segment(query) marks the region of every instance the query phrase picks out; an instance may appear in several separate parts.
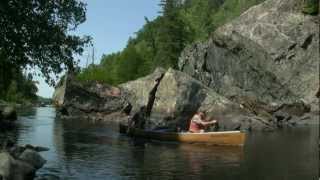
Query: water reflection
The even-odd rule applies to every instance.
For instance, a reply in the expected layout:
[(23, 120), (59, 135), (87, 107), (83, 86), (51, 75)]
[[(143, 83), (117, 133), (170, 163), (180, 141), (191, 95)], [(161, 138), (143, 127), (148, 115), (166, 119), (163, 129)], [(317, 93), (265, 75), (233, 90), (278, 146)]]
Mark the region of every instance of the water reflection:
[(223, 147), (198, 144), (183, 144), (135, 139), (128, 138), (118, 133), (118, 126), (113, 124), (93, 124), (83, 120), (69, 121), (59, 119), (55, 117), (55, 110), (50, 108), (37, 108), (23, 115), (18, 121), (19, 127), (15, 135), (20, 144), (30, 143), (49, 147), (51, 151), (42, 153), (48, 162), (38, 175), (43, 176), (49, 174), (57, 176), (63, 179), (185, 179), (215, 179), (268, 180), (304, 180), (313, 179), (318, 176), (318, 137), (319, 131), (317, 126), (294, 129), (288, 129), (280, 132), (270, 133), (257, 133), (248, 135), (246, 144), (243, 148), (235, 147)]

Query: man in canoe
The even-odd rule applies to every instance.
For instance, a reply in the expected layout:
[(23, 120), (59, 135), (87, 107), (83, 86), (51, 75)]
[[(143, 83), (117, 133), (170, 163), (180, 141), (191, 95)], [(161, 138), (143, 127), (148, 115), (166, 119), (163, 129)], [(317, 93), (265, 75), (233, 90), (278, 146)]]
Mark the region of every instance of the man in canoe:
[(197, 112), (192, 118), (190, 122), (189, 131), (189, 132), (196, 133), (200, 133), (204, 132), (206, 128), (212, 125), (213, 125), (217, 124), (217, 120), (211, 120), (205, 119), (205, 114), (202, 112)]

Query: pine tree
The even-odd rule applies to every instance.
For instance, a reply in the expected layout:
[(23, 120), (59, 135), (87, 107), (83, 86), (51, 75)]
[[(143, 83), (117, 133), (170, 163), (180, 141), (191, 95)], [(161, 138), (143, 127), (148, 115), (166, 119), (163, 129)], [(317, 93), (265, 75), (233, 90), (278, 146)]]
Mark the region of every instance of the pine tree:
[(158, 46), (158, 50), (155, 59), (155, 66), (161, 66), (166, 68), (170, 67), (177, 68), (177, 64), (178, 58), (181, 52), (187, 43), (189, 35), (185, 29), (185, 23), (180, 19), (179, 12), (179, 7), (180, 3), (176, 0), (161, 0), (160, 6), (162, 6), (162, 16), (160, 20), (162, 25), (159, 28), (159, 32), (157, 41)]

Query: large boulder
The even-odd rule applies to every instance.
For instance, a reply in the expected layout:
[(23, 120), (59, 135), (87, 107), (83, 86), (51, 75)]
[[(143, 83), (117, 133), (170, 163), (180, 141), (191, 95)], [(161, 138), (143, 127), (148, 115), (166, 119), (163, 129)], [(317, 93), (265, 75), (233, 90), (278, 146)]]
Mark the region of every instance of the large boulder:
[(60, 94), (61, 96), (57, 95), (53, 98), (56, 104), (60, 106), (59, 110), (59, 114), (64, 117), (73, 118), (83, 118), (93, 120), (95, 121), (100, 120), (111, 120), (108, 116), (122, 111), (127, 108), (129, 104), (123, 96), (119, 88), (95, 82), (81, 83), (76, 80), (77, 79), (70, 74), (65, 77), (63, 85), (57, 88), (57, 92), (54, 94)]
[[(123, 92), (126, 92), (126, 96), (129, 100), (136, 110), (131, 112), (133, 116), (135, 113), (145, 114), (149, 114), (144, 112), (139, 112), (140, 107), (144, 106), (148, 107), (151, 102), (150, 115), (146, 117), (146, 129), (168, 128), (172, 130), (187, 130), (189, 125), (190, 120), (196, 112), (201, 111), (205, 113), (208, 118), (218, 120), (219, 125), (218, 129), (222, 131), (229, 130), (273, 130), (287, 125), (290, 126), (297, 123), (301, 119), (305, 118), (304, 114), (310, 111), (310, 106), (306, 105), (303, 101), (296, 101), (292, 103), (268, 103), (261, 101), (255, 96), (242, 96), (238, 95), (227, 98), (219, 94), (213, 89), (208, 87), (201, 82), (195, 79), (183, 72), (171, 69), (165, 71), (161, 69), (156, 71), (149, 76), (121, 85)], [(155, 80), (162, 77), (158, 85)]]
[(209, 40), (203, 43), (196, 43), (186, 48), (182, 54), (179, 63), (179, 69), (204, 83), (226, 97), (231, 97), (237, 95), (250, 96), (254, 96), (265, 102), (270, 103), (294, 102), (302, 99), (307, 103), (315, 102), (315, 95), (319, 86), (319, 23), (318, 16), (305, 15), (301, 13), (302, 5), (301, 0), (268, 0), (263, 3), (253, 7), (231, 22), (217, 29)]
[(36, 170), (35, 169), (33, 166), (23, 161), (15, 159), (10, 154), (6, 152), (2, 152), (1, 154), (0, 152), (0, 179), (7, 180), (22, 180), (33, 179)]
[[(141, 98), (145, 100), (137, 104), (145, 107), (151, 100), (153, 104), (150, 117), (147, 117), (146, 128), (148, 129), (167, 128), (174, 130), (178, 129), (187, 130), (191, 118), (198, 110), (206, 113), (207, 117), (218, 120), (220, 130), (268, 130), (274, 128), (274, 123), (263, 118), (264, 117), (255, 118), (255, 115), (248, 111), (237, 103), (233, 102), (218, 94), (212, 89), (206, 86), (199, 81), (180, 71), (170, 69), (165, 72), (156, 91), (154, 99), (148, 97), (153, 88), (155, 79), (159, 77), (159, 70), (157, 70), (147, 78), (142, 78), (131, 82), (127, 85), (125, 84), (121, 86), (130, 89), (130, 95), (133, 96), (133, 100)], [(147, 86), (140, 86), (136, 84), (144, 85), (143, 84), (149, 85)], [(163, 73), (162, 69), (160, 72)]]
[(153, 128), (163, 126), (173, 128), (178, 126), (182, 129), (187, 129), (189, 121), (198, 110), (206, 112), (206, 114), (219, 120), (219, 122), (226, 121), (226, 114), (230, 115), (230, 113), (235, 114), (246, 113), (235, 104), (215, 92), (211, 89), (205, 86), (200, 82), (189, 76), (184, 73), (171, 69), (169, 69), (164, 76), (157, 91), (148, 128)]
[(137, 112), (140, 108), (142, 106), (147, 105), (149, 98), (149, 94), (150, 92), (153, 88), (155, 84), (155, 80), (160, 77), (160, 76), (166, 72), (166, 70), (162, 68), (157, 68), (154, 72), (144, 77), (140, 78), (136, 80), (130, 81), (119, 85), (119, 87), (123, 93), (123, 94), (127, 100), (131, 103), (132, 107), (132, 112)]
[(23, 161), (28, 163), (34, 167), (34, 168), (39, 169), (46, 163), (46, 160), (44, 159), (43, 158), (37, 151), (30, 149), (26, 149), (19, 157), (19, 159)]

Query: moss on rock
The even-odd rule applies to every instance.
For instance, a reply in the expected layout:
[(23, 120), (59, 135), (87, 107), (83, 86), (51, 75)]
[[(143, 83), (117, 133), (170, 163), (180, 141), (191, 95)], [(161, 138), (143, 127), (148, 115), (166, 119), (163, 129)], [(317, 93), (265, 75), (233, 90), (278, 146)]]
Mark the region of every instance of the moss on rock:
[(319, 0), (303, 0), (303, 8), (302, 12), (306, 14), (315, 15), (317, 15), (319, 12)]

